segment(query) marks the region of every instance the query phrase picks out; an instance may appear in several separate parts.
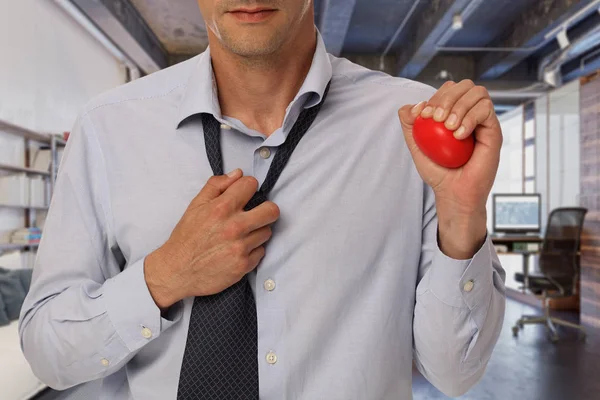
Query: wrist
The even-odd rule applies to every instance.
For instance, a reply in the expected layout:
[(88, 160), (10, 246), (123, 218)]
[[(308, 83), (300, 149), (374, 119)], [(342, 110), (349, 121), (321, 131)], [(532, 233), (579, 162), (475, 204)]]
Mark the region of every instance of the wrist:
[(450, 258), (464, 260), (472, 258), (482, 246), (485, 240), (487, 232), (486, 220), (486, 212), (485, 208), (471, 211), (467, 213), (462, 213), (446, 211), (442, 206), (442, 210), (438, 210), (438, 238), (439, 246), (443, 253)]
[(163, 248), (159, 248), (147, 256), (144, 263), (144, 277), (150, 293), (156, 304), (163, 312), (184, 297), (178, 294), (178, 285), (173, 284), (170, 278), (172, 275), (167, 267), (167, 263)]

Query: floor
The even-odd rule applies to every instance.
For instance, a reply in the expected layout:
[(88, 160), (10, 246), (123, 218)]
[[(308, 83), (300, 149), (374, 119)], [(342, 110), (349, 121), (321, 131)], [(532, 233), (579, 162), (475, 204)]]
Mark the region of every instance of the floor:
[[(591, 335), (584, 341), (572, 330), (559, 330), (561, 340), (556, 344), (549, 342), (544, 326), (526, 325), (517, 338), (513, 337), (511, 329), (517, 319), (523, 314), (538, 314), (539, 310), (508, 299), (506, 316), (502, 332), (485, 374), (481, 381), (466, 394), (458, 399), (466, 400), (600, 400), (600, 380), (597, 375), (600, 364), (600, 341), (596, 333)], [(440, 400), (449, 398), (438, 391), (416, 371), (413, 375), (413, 386), (414, 400)], [(571, 320), (577, 318), (564, 313), (559, 316)]]
[[(597, 372), (600, 367), (600, 337), (591, 336), (583, 342), (573, 331), (561, 330), (561, 341), (553, 345), (547, 338), (545, 330), (542, 326), (526, 326), (517, 339), (513, 337), (511, 327), (522, 313), (532, 314), (540, 311), (512, 300), (508, 300), (505, 323), (497, 346), (483, 378), (470, 392), (459, 399), (464, 400), (600, 400), (600, 379)], [(61, 393), (48, 390), (35, 400), (94, 400), (98, 383), (90, 383)], [(449, 398), (441, 393), (425, 380), (416, 370), (413, 376), (414, 400), (440, 400)], [(561, 315), (571, 320), (575, 318), (571, 315)]]

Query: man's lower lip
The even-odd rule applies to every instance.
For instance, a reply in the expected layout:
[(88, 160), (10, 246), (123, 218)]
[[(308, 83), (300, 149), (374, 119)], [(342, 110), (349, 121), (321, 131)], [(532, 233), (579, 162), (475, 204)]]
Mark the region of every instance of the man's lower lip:
[(244, 22), (260, 22), (265, 20), (273, 15), (277, 10), (263, 10), (265, 11), (253, 12), (252, 13), (246, 12), (231, 12), (230, 14), (237, 19)]

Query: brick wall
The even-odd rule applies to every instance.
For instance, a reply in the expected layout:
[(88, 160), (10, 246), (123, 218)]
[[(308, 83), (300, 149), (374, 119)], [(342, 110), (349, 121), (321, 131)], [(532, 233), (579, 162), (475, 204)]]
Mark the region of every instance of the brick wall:
[(581, 266), (582, 270), (581, 283), (581, 320), (587, 325), (600, 329), (600, 73), (595, 76), (582, 80), (580, 95), (580, 156), (581, 168), (580, 173), (581, 191), (580, 200), (581, 206), (588, 208), (582, 243)]

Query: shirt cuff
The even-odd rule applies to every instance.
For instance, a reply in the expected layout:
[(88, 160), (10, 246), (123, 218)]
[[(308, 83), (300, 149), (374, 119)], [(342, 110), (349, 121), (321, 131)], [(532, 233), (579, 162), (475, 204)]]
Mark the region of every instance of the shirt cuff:
[(182, 302), (177, 303), (171, 307), (167, 313), (167, 319), (161, 317), (161, 312), (151, 296), (144, 277), (144, 258), (130, 265), (121, 273), (105, 282), (103, 298), (106, 302), (107, 313), (117, 333), (130, 351), (134, 351), (140, 348), (150, 341), (159, 337), (162, 332), (180, 320), (182, 315)]
[(445, 255), (437, 245), (430, 270), (428, 289), (441, 301), (452, 306), (466, 308), (472, 311), (476, 308), (484, 306), (488, 303), (493, 287), (493, 270), (492, 261), (493, 247), (489, 235), (482, 246), (470, 260), (455, 260)]

